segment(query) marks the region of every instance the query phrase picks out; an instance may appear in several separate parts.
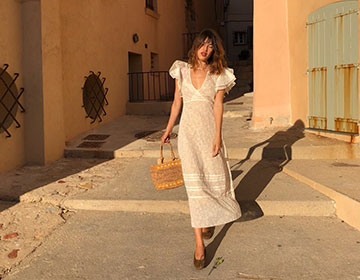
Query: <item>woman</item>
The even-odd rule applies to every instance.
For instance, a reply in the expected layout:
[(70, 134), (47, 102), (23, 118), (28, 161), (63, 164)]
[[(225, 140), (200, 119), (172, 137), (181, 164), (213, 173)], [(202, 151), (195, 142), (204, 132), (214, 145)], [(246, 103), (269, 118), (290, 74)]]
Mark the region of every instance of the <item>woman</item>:
[(235, 77), (232, 69), (226, 68), (225, 54), (220, 38), (213, 30), (208, 29), (203, 31), (196, 37), (190, 50), (188, 63), (176, 60), (168, 72), (176, 81), (174, 99), (169, 120), (164, 134), (161, 139), (162, 143), (169, 142), (172, 130), (183, 103), (184, 104), (179, 127), (178, 150), (182, 165), (184, 180), (189, 202), (191, 223), (194, 230), (196, 247), (194, 255), (194, 266), (198, 269), (202, 269), (205, 264), (205, 257), (206, 253), (203, 239), (210, 239), (214, 231), (214, 226), (224, 224), (238, 219), (241, 215), (239, 206), (235, 198), (229, 165), (226, 159), (226, 150), (222, 138), (222, 125), (223, 103), (224, 94), (230, 90), (235, 84)]

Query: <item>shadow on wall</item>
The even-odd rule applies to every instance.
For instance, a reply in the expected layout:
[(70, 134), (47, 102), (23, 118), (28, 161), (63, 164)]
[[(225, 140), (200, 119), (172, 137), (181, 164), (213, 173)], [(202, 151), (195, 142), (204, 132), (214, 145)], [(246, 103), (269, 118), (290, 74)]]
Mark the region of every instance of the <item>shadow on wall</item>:
[[(245, 162), (251, 158), (251, 156), (255, 149), (261, 146), (266, 145), (263, 149), (262, 159), (258, 162), (248, 171), (235, 188), (235, 193), (237, 201), (239, 202), (242, 213), (242, 217), (237, 222), (242, 222), (252, 220), (260, 217), (264, 215), (263, 211), (256, 201), (256, 200), (276, 174), (282, 171), (284, 166), (292, 159), (292, 153), (291, 146), (297, 141), (304, 138), (304, 124), (301, 120), (297, 120), (294, 125), (285, 131), (280, 131), (276, 133), (268, 139), (251, 147), (248, 152), (246, 158), (233, 165), (232, 175), (241, 175), (242, 171), (237, 169)], [(235, 222), (232, 222), (225, 225), (210, 244), (206, 247), (207, 253), (207, 266), (211, 262), (217, 250), (230, 227)]]

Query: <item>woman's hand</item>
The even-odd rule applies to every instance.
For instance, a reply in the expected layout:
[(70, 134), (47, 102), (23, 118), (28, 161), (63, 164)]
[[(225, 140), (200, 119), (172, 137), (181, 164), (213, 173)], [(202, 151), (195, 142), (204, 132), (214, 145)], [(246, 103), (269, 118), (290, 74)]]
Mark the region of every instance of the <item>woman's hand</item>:
[(214, 142), (213, 140), (212, 153), (212, 157), (213, 157), (217, 156), (220, 151), (221, 147), (222, 149), (221, 138), (219, 137), (215, 137)]
[(167, 131), (167, 129), (161, 138), (161, 142), (162, 144), (166, 143), (170, 143), (170, 139), (171, 131)]

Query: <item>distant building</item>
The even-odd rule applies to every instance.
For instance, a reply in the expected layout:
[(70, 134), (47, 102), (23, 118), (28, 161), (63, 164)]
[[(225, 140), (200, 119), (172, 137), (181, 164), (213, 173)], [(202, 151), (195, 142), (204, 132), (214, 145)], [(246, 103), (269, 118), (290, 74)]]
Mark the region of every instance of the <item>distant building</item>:
[(225, 44), (227, 56), (230, 61), (244, 60), (252, 58), (253, 40), (253, 0), (244, 0), (240, 1), (232, 0), (225, 0), (224, 9), (224, 23), (223, 21), (225, 36)]

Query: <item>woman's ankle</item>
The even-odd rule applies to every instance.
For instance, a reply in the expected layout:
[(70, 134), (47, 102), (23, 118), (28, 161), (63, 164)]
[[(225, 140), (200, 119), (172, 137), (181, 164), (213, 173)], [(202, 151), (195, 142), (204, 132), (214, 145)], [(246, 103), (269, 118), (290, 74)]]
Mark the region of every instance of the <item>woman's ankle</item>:
[(204, 243), (200, 244), (196, 244), (196, 249), (204, 249), (205, 247)]

